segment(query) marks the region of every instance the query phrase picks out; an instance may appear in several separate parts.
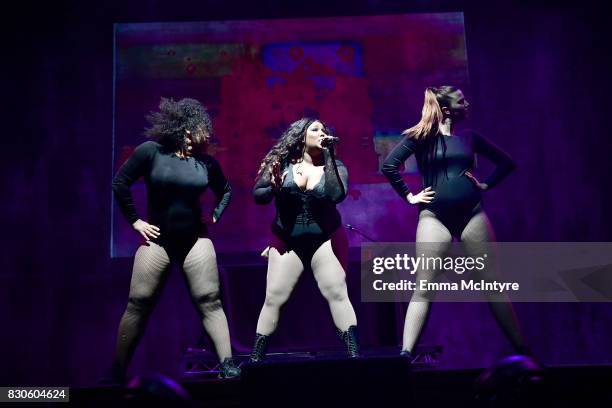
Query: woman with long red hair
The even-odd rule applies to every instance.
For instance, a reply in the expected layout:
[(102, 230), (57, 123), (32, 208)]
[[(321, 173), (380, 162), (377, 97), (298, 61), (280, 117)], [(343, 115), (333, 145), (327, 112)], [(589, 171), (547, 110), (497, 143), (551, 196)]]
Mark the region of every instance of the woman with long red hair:
[[(460, 89), (450, 86), (426, 88), (422, 117), (419, 123), (403, 132), (404, 138), (393, 150), (383, 164), (382, 171), (401, 198), (410, 204), (419, 206), (420, 211), (416, 234), (417, 254), (426, 253), (430, 256), (443, 256), (454, 237), (460, 239), (470, 254), (481, 254), (495, 239), (493, 229), (481, 203), (482, 192), (493, 188), (513, 170), (515, 165), (508, 155), (484, 137), (473, 131), (456, 132), (454, 125), (467, 117), (469, 104)], [(428, 317), (433, 292), (415, 289), (406, 314), (403, 335), (402, 356), (410, 356)], [(487, 295), (494, 316), (515, 349), (523, 354), (529, 351), (525, 344), (511, 304), (505, 295), (499, 293)], [(413, 153), (416, 157), (418, 168), (423, 180), (423, 189), (415, 194), (411, 193), (398, 169)], [(475, 153), (490, 159), (497, 167), (484, 182), (479, 182), (472, 174)], [(421, 269), (416, 272), (418, 281), (436, 279), (436, 271)], [(482, 278), (490, 278), (486, 271)]]

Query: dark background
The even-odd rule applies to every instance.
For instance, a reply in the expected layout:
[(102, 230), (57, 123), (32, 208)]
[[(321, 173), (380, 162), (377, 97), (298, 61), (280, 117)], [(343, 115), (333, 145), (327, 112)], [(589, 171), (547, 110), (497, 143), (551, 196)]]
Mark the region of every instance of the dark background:
[[(45, 5), (22, 3), (5, 15), (3, 61), (3, 147), (3, 247), (0, 261), (1, 363), (0, 385), (85, 385), (98, 379), (112, 357), (116, 328), (127, 298), (130, 260), (110, 261), (109, 253), (112, 105), (113, 23), (304, 17), (448, 11), (464, 11), (474, 125), (504, 147), (519, 164), (518, 170), (490, 195), (488, 211), (501, 241), (612, 241), (610, 176), (612, 168), (608, 105), (610, 90), (610, 26), (603, 12), (584, 3), (558, 6), (544, 3), (417, 1), (284, 2), (176, 1), (145, 1), (84, 4), (75, 1)], [(546, 364), (611, 363), (612, 307), (607, 304), (518, 304), (516, 309), (535, 352)], [(486, 366), (510, 349), (483, 304), (437, 304), (422, 342), (445, 345), (444, 365), (448, 367)], [(200, 341), (199, 322), (176, 272), (162, 297), (134, 361), (133, 371), (156, 370), (176, 376), (183, 349)], [(327, 309), (308, 277), (285, 311), (275, 347), (300, 348), (335, 344)], [(263, 297), (264, 264), (248, 267), (226, 265), (223, 269), (224, 280), (244, 279), (246, 291), (253, 294), (241, 305), (226, 305), (236, 348), (247, 349)], [(399, 332), (394, 323), (403, 319), (401, 307), (358, 305), (357, 310), (365, 344), (399, 344)], [(353, 301), (358, 304), (358, 281), (349, 276)]]

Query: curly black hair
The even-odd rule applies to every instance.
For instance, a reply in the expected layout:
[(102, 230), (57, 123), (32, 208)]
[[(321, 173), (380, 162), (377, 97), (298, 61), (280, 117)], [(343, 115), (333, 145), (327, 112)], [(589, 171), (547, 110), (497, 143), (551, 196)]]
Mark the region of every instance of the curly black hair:
[(305, 135), (308, 128), (313, 122), (317, 121), (322, 123), (324, 128), (328, 127), (320, 120), (316, 118), (302, 118), (290, 124), (288, 128), (284, 131), (279, 140), (270, 150), (261, 162), (256, 178), (260, 178), (267, 169), (271, 168), (273, 163), (278, 162), (283, 167), (291, 163), (295, 163), (301, 159), (303, 155), (305, 146)]
[(162, 97), (159, 106), (159, 111), (149, 113), (146, 118), (152, 126), (144, 131), (145, 135), (154, 139), (170, 151), (176, 151), (185, 148), (185, 131), (196, 132), (204, 131), (212, 135), (212, 122), (204, 106), (197, 100), (190, 98), (186, 98), (176, 101), (171, 98), (166, 98)]

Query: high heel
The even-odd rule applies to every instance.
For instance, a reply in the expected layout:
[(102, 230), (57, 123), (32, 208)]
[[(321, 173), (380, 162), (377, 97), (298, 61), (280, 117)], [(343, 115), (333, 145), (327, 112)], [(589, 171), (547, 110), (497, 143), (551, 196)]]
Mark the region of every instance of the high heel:
[(401, 350), (400, 355), (400, 357), (411, 363), (413, 362), (413, 358), (412, 353), (408, 350)]
[(241, 373), (241, 369), (237, 366), (236, 367), (235, 361), (231, 358), (225, 358), (221, 363), (219, 367), (219, 378), (226, 378), (226, 379), (238, 377)]
[(257, 333), (256, 334), (254, 345), (250, 357), (250, 363), (257, 363), (262, 362), (265, 357), (266, 352), (269, 338), (270, 336)]
[(352, 325), (344, 332), (338, 329), (337, 330), (339, 336), (346, 346), (349, 357), (354, 358), (361, 356), (359, 352), (358, 335), (357, 326)]

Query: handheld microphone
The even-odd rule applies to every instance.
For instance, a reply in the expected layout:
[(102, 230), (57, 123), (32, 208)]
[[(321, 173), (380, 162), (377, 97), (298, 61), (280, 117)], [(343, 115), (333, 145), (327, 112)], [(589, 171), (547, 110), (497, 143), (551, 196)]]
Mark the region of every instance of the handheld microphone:
[(322, 140), (321, 145), (324, 146), (328, 146), (333, 145), (338, 143), (340, 139), (338, 137), (332, 136), (328, 136), (328, 137)]

